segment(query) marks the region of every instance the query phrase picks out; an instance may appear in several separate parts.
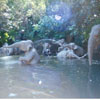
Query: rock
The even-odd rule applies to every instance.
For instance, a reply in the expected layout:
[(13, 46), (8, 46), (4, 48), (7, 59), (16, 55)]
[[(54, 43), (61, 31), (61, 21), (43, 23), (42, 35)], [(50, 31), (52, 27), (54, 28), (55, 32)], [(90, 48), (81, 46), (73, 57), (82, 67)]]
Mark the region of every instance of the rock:
[(46, 42), (47, 43), (51, 46), (47, 49), (49, 49), (51, 53), (50, 54), (50, 55), (54, 55), (55, 56), (58, 51), (58, 47), (60, 47), (60, 46), (57, 42), (56, 44), (56, 40), (52, 39), (41, 39), (43, 40), (39, 40), (34, 42), (34, 46), (39, 54), (42, 55), (44, 49), (44, 53), (45, 51), (43, 46)]

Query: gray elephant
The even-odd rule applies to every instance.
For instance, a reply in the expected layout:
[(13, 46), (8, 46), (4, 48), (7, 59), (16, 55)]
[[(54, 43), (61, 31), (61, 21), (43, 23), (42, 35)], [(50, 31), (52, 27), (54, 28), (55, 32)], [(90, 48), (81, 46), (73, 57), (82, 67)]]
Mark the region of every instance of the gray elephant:
[(61, 51), (58, 53), (57, 54), (57, 58), (59, 59), (63, 59), (67, 58), (71, 59), (76, 58), (77, 59), (81, 59), (87, 56), (87, 54), (85, 54), (82, 56), (81, 57), (76, 54), (75, 53), (72, 47), (68, 47), (66, 48), (65, 48)]
[(18, 48), (23, 51), (25, 52), (29, 51), (29, 49), (33, 47), (33, 42), (30, 40), (25, 40), (18, 42), (14, 43), (11, 45), (3, 47), (4, 48)]
[(84, 53), (85, 53), (83, 48), (75, 44), (76, 43), (70, 42), (72, 43), (62, 45), (59, 49), (58, 47), (59, 50), (57, 51), (60, 51), (64, 49), (64, 48), (68, 48), (73, 50), (76, 55), (80, 57), (84, 55)]
[(88, 42), (88, 53), (89, 65), (92, 65), (92, 61), (94, 48), (97, 49), (98, 45), (100, 45), (100, 24), (93, 26), (91, 30)]
[(30, 64), (34, 65), (38, 63), (40, 61), (40, 57), (38, 53), (37, 54), (37, 50), (33, 47), (34, 48), (30, 48), (30, 50), (26, 52), (24, 56), (19, 58), (19, 61), (23, 64)]
[(33, 43), (31, 40), (22, 40), (24, 41), (17, 42), (13, 44), (8, 46), (4, 46), (4, 49), (9, 48), (18, 48), (24, 52), (26, 54), (24, 56), (19, 58), (19, 61), (23, 64), (32, 64), (33, 65), (38, 63), (40, 59), (40, 58), (39, 54), (38, 54), (36, 49), (34, 48)]

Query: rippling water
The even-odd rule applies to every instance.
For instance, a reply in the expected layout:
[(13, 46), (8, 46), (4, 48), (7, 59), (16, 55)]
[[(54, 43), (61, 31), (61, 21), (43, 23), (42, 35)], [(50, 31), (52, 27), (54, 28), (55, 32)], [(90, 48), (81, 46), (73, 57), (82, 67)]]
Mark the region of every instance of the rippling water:
[(90, 67), (88, 64), (88, 63), (87, 59), (79, 60), (75, 59), (71, 60), (59, 61), (55, 58), (41, 57), (41, 61), (38, 65), (34, 66), (27, 66), (19, 64), (18, 59), (18, 57), (14, 57), (10, 56), (11, 57), (1, 57), (0, 60), (0, 98), (100, 98), (100, 62), (96, 60), (93, 61), (93, 65)]

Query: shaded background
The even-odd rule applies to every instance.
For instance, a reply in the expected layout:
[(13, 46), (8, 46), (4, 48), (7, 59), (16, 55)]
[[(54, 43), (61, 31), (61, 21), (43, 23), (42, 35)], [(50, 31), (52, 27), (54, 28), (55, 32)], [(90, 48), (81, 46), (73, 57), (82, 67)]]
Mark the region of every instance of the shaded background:
[(22, 40), (29, 39), (33, 40), (33, 41), (45, 38), (48, 39), (48, 38), (59, 39), (63, 38), (68, 42), (74, 42), (79, 45), (84, 47), (85, 49), (87, 46), (87, 42), (91, 28), (93, 25), (98, 24), (100, 23), (100, 0), (0, 0), (0, 46), (6, 42), (7, 42), (10, 44), (14, 42)]

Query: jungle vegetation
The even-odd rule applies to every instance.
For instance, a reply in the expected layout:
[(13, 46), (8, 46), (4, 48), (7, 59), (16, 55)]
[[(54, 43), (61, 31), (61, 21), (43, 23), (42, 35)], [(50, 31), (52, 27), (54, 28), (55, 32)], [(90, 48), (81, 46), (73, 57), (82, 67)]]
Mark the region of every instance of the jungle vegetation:
[(0, 0), (0, 46), (2, 46), (6, 41), (9, 45), (10, 44), (17, 41), (28, 39), (30, 39), (34, 41), (41, 39), (49, 39), (47, 38), (54, 39), (59, 39), (63, 38), (67, 41), (67, 40), (70, 36), (71, 39), (68, 42), (74, 42), (79, 45), (85, 47), (83, 46), (87, 46), (87, 42), (89, 37), (89, 33), (93, 25), (100, 24), (100, 0)]

